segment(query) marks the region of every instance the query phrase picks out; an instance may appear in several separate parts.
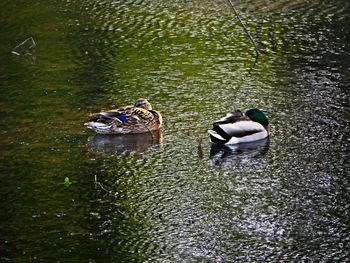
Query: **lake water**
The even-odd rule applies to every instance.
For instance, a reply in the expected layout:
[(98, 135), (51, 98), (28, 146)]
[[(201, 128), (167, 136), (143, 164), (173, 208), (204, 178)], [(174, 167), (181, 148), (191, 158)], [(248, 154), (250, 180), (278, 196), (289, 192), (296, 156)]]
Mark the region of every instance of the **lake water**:
[[(18, 1), (3, 0), (0, 4), (0, 181), (0, 261), (11, 262), (350, 262), (350, 167), (349, 163), (350, 125), (350, 2), (346, 0), (325, 1), (251, 0), (234, 2), (235, 6), (256, 42), (260, 55), (256, 61), (254, 49), (226, 1), (140, 0), (121, 1), (55, 0)], [(148, 98), (155, 108), (163, 113), (164, 125), (160, 133), (131, 136), (96, 136), (84, 127), (88, 113), (129, 104), (141, 97)], [(227, 148), (211, 147), (207, 132), (212, 122), (233, 109), (261, 108), (272, 122), (270, 140)], [(29, 41), (15, 50), (18, 54), (10, 52), (27, 37), (33, 37), (36, 47)]]

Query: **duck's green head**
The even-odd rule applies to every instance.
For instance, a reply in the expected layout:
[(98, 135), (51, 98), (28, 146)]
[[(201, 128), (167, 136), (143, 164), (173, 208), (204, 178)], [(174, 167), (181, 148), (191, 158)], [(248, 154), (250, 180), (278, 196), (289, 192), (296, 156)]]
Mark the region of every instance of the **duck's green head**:
[(245, 115), (249, 117), (251, 120), (259, 123), (265, 126), (267, 126), (269, 123), (267, 116), (260, 110), (255, 108), (251, 109), (249, 109), (249, 110), (245, 112)]

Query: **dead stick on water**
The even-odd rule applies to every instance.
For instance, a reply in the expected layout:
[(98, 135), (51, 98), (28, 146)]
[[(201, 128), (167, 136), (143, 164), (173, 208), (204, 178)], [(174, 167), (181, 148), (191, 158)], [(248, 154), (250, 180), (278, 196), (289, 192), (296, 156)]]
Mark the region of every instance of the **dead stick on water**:
[[(112, 190), (109, 190), (107, 189), (98, 181), (97, 176), (96, 174), (94, 175), (95, 189), (99, 188), (98, 187), (98, 186), (104, 191), (111, 195), (116, 196), (117, 194), (118, 193), (114, 193), (114, 195)], [(116, 211), (122, 215), (124, 219), (128, 218), (128, 215), (123, 212), (117, 208), (116, 207)]]
[(95, 188), (96, 190), (98, 185), (101, 189), (109, 194), (113, 194), (113, 193), (112, 191), (105, 188), (97, 179), (97, 175), (94, 176), (95, 182)]
[(250, 34), (248, 30), (244, 24), (240, 17), (231, 0), (228, 0), (233, 11), (243, 28), (250, 41), (251, 41), (254, 47), (256, 53), (256, 57), (259, 57), (259, 53), (258, 49), (254, 40)]
[(12, 49), (11, 53), (16, 55), (20, 55), (20, 53), (16, 52), (17, 49), (25, 44), (30, 40), (32, 41), (32, 45), (28, 47), (30, 48), (27, 49), (31, 49), (36, 47), (36, 44), (33, 38), (34, 37), (29, 37)]

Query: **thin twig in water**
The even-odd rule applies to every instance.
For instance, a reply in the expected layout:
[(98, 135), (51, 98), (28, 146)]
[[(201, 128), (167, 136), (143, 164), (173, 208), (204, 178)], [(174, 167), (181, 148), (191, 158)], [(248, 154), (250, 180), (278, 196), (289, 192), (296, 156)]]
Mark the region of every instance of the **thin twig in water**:
[[(113, 191), (106, 189), (97, 179), (97, 175), (94, 176), (95, 182), (95, 189), (99, 188), (98, 187), (109, 194), (113, 194), (113, 193)], [(115, 193), (114, 193), (115, 196), (117, 194)]]
[(199, 159), (203, 159), (203, 152), (202, 143), (203, 139), (201, 136), (197, 138), (197, 145), (198, 143), (197, 147), (198, 151), (198, 155)]
[(15, 50), (17, 49), (25, 44), (30, 40), (32, 41), (32, 43), (28, 48), (28, 49), (32, 49), (36, 47), (36, 43), (33, 38), (34, 37), (30, 37), (28, 38), (22, 42), (12, 49), (11, 53), (15, 55), (19, 55), (17, 56), (21, 55), (20, 53)]
[[(94, 176), (95, 189), (98, 189), (98, 187), (109, 194), (115, 196), (117, 195), (117, 192), (113, 193), (113, 191), (111, 190), (106, 189), (98, 180), (97, 177), (96, 173)], [(120, 210), (121, 209), (116, 208), (116, 211), (121, 215), (123, 219), (127, 219), (128, 217), (128, 215)]]
[(256, 60), (259, 56), (259, 52), (258, 49), (254, 40), (250, 34), (248, 30), (244, 24), (240, 17), (231, 0), (228, 0), (229, 3), (233, 11), (243, 28), (246, 34), (253, 45), (256, 53)]

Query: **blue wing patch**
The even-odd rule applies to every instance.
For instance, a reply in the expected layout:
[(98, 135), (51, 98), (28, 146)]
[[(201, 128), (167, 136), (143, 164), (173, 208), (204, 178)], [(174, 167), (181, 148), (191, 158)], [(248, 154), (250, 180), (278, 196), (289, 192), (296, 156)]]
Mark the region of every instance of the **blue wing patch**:
[(116, 116), (116, 118), (122, 122), (124, 122), (128, 120), (127, 116), (126, 116), (120, 115), (122, 116)]

